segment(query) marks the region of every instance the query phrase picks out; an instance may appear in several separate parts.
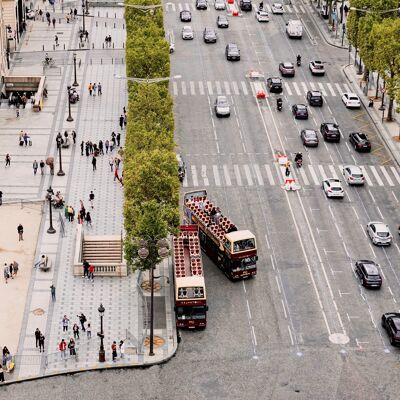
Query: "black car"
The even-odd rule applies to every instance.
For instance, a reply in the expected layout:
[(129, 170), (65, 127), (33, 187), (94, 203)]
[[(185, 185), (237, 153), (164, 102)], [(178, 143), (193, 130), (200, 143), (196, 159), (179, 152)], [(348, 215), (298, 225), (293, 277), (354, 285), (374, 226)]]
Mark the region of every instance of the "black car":
[(382, 327), (386, 330), (390, 340), (391, 345), (394, 346), (400, 346), (400, 313), (386, 313), (382, 315), (382, 319), (381, 321)]
[(224, 15), (219, 15), (217, 18), (217, 24), (218, 28), (227, 28), (229, 27), (229, 23), (228, 18)]
[(352, 145), (353, 145), (355, 150), (361, 152), (370, 152), (371, 150), (371, 144), (369, 140), (368, 139), (367, 135), (360, 132), (354, 132), (349, 134), (349, 140)]
[(317, 91), (308, 91), (306, 97), (309, 105), (314, 106), (322, 106), (323, 104), (323, 98), (321, 92)]
[(283, 62), (279, 64), (279, 70), (282, 76), (289, 77), (294, 77), (295, 75), (295, 70), (294, 65), (290, 62)]
[(191, 12), (187, 10), (184, 10), (180, 12), (180, 18), (181, 22), (191, 22), (192, 18)]
[(319, 139), (318, 136), (317, 131), (316, 131), (312, 129), (302, 129), (300, 135), (301, 139), (304, 146), (309, 147), (317, 147), (319, 143)]
[(227, 60), (231, 61), (232, 60), (240, 60), (240, 51), (237, 45), (233, 43), (230, 43), (226, 45), (226, 50), (225, 52)]
[(196, 0), (196, 9), (201, 10), (206, 10), (208, 6), (207, 4), (207, 0)]
[(212, 28), (206, 27), (204, 30), (203, 34), (203, 38), (205, 43), (216, 43), (217, 39), (217, 35), (214, 29)]
[(282, 82), (281, 78), (277, 77), (272, 77), (267, 79), (267, 85), (269, 89), (270, 92), (275, 93), (281, 93), (283, 90)]
[(339, 126), (335, 123), (322, 123), (320, 127), (320, 131), (325, 141), (340, 142), (340, 133)]
[(306, 105), (302, 104), (296, 104), (292, 106), (292, 112), (296, 119), (308, 119), (308, 110)]
[(240, 9), (243, 11), (252, 11), (252, 4), (251, 0), (240, 0)]
[(375, 288), (380, 289), (382, 284), (382, 278), (379, 272), (378, 265), (374, 261), (364, 260), (360, 260), (355, 263), (355, 272), (361, 281), (362, 285), (367, 288)]

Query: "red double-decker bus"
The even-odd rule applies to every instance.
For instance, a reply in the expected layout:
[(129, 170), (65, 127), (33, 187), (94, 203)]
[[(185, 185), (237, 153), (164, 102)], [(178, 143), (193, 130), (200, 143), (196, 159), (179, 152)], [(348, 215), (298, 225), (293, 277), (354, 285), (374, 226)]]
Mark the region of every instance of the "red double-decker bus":
[(206, 327), (206, 315), (208, 308), (206, 304), (206, 292), (202, 261), (200, 244), (197, 225), (184, 225), (180, 227), (180, 235), (173, 238), (173, 257), (174, 269), (175, 291), (175, 303), (176, 325), (179, 328), (186, 328), (193, 329)]

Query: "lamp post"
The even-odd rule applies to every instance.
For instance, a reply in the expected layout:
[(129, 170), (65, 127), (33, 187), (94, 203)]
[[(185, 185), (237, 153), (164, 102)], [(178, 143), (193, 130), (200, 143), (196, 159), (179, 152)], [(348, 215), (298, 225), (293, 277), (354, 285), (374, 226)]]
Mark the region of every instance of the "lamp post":
[(103, 324), (103, 320), (105, 309), (103, 305), (101, 303), (98, 309), (98, 310), (100, 318), (100, 332), (97, 333), (97, 336), (100, 337), (101, 343), (100, 341), (99, 358), (99, 362), (105, 362), (105, 352), (103, 338), (104, 340)]
[(69, 122), (75, 121), (74, 120), (72, 117), (71, 113), (71, 109), (70, 94), (71, 86), (67, 86), (68, 100), (68, 102), (69, 114), (66, 120)]
[[(147, 259), (150, 253), (148, 246), (149, 246), (149, 242), (157, 247), (157, 251), (158, 255), (162, 258), (167, 256), (169, 252), (167, 239), (163, 239), (157, 240), (154, 239), (149, 241), (145, 240), (140, 240), (139, 245), (138, 256), (143, 260)], [(149, 347), (149, 356), (154, 356), (154, 318), (154, 280), (161, 277), (154, 277), (154, 270), (155, 266), (153, 264), (150, 268), (150, 283), (151, 287), (150, 308), (150, 324)]]
[(74, 72), (74, 84), (73, 82), (72, 86), (79, 86), (78, 82), (77, 81), (76, 61), (76, 53), (73, 53)]
[(63, 140), (60, 132), (59, 132), (56, 138), (57, 147), (59, 154), (59, 170), (57, 173), (58, 176), (64, 176), (65, 174), (65, 173), (62, 168), (62, 150), (61, 152), (62, 146), (62, 142)]
[(47, 228), (47, 233), (52, 234), (56, 233), (56, 231), (54, 227), (53, 228), (52, 215), (52, 206), (51, 199), (52, 201), (52, 196), (54, 193), (54, 192), (50, 185), (48, 189), (47, 190), (46, 200), (47, 199), (49, 203), (49, 211), (50, 225), (48, 229)]
[(89, 15), (88, 4), (88, 0), (85, 0), (84, 5), (85, 5), (84, 9), (85, 7), (85, 14), (88, 15)]
[(385, 108), (384, 102), (385, 92), (385, 87), (386, 83), (384, 80), (383, 85), (383, 87), (381, 91), (382, 92), (382, 96), (381, 105), (379, 108), (379, 110), (384, 110)]

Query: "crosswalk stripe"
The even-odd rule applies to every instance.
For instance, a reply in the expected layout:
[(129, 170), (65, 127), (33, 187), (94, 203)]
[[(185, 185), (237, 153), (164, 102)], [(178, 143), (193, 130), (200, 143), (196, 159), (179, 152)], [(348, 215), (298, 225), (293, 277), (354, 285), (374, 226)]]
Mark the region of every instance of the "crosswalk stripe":
[(303, 168), (300, 169), (300, 174), (302, 178), (302, 180), (304, 183), (304, 185), (308, 185), (310, 184), (306, 174)]
[(173, 81), (173, 92), (174, 96), (177, 96), (178, 94), (178, 87), (177, 82)]
[(292, 94), (292, 92), (289, 85), (287, 84), (289, 83), (284, 82), (284, 84), (285, 88), (288, 93), (289, 96), (293, 95)]
[(240, 186), (242, 186), (242, 180), (240, 175), (239, 166), (235, 164), (234, 167), (234, 171), (237, 183)]
[(301, 93), (299, 89), (298, 84), (295, 82), (293, 82), (293, 85), (295, 90), (297, 94), (297, 95), (301, 95)]
[(390, 167), (392, 172), (399, 184), (400, 184), (400, 177), (395, 167)]
[(320, 81), (319, 84), (318, 82), (320, 90), (323, 95), (323, 96), (327, 96), (327, 94), (323, 85)]
[(293, 9), (296, 13), (298, 12), (297, 7), (294, 5), (292, 5)]
[(272, 11), (271, 6), (268, 4), (264, 4), (264, 7), (268, 13), (271, 13)]
[(181, 83), (182, 94), (185, 95), (187, 94), (186, 88), (186, 84), (183, 80)]
[(338, 91), (340, 96), (342, 95), (343, 91), (339, 84), (337, 83), (335, 83), (335, 85)]
[(195, 4), (190, 4), (190, 8), (194, 11), (196, 10)]
[(316, 91), (317, 89), (317, 88), (314, 82), (309, 82), (310, 86), (313, 91)]
[(308, 165), (308, 168), (309, 170), (315, 185), (319, 185), (320, 183), (314, 170), (312, 165)]
[(301, 12), (304, 13), (306, 13), (305, 8), (304, 10), (303, 6), (300, 5), (299, 7)]
[(369, 186), (373, 186), (373, 184), (367, 172), (365, 167), (361, 166), (359, 167), (362, 169), (363, 173), (364, 176), (366, 181)]
[(241, 81), (242, 90), (244, 95), (248, 95), (248, 90), (245, 82), (243, 81)]
[[(182, 7), (181, 3), (178, 3), (179, 12), (183, 11), (183, 7)], [(173, 8), (175, 8), (174, 6)], [(175, 11), (174, 9), (173, 11)]]
[(386, 170), (384, 166), (380, 166), (380, 168), (382, 172), (390, 186), (394, 186), (394, 184), (391, 178)]
[(253, 180), (252, 178), (250, 169), (248, 165), (246, 163), (244, 166), (244, 169), (246, 177), (248, 184), (248, 186), (253, 186)]
[(304, 94), (306, 94), (308, 90), (307, 86), (305, 82), (301, 82), (301, 86), (302, 84)]
[(344, 83), (343, 86), (345, 87), (346, 91), (346, 92), (350, 92), (351, 94), (352, 91), (347, 84)]
[(207, 81), (207, 87), (209, 95), (213, 96), (211, 95), (213, 95), (213, 91), (212, 84), (210, 81)]
[(196, 166), (192, 165), (191, 168), (192, 176), (193, 186), (196, 187), (198, 186), (198, 184), (197, 171)]
[(269, 165), (264, 165), (270, 185), (275, 185), (275, 184), (272, 172)]
[(196, 94), (195, 89), (195, 85), (193, 81), (190, 81), (189, 84), (190, 87), (190, 91), (191, 95), (195, 95)]
[(329, 165), (330, 173), (331, 171), (331, 176), (336, 179), (338, 179), (338, 176), (333, 165)]
[(176, 10), (175, 4), (173, 3), (170, 4), (173, 12), (177, 11)]
[(216, 186), (221, 186), (221, 182), (219, 172), (218, 167), (217, 165), (213, 165), (213, 172)]
[(201, 81), (198, 82), (199, 86), (199, 89), (200, 95), (204, 95), (204, 89), (203, 82)]
[(369, 167), (373, 174), (379, 186), (384, 186), (384, 184), (377, 171), (375, 167), (373, 166), (371, 166)]
[(332, 85), (331, 84), (331, 83), (327, 83), (327, 86), (332, 96), (336, 96), (335, 90), (334, 92)]
[(227, 186), (231, 186), (232, 185), (230, 176), (228, 167), (227, 165), (223, 165), (223, 168), (225, 180)]
[(236, 82), (234, 80), (232, 83), (233, 91), (235, 95), (239, 95), (240, 94), (238, 86)]
[(225, 91), (226, 95), (231, 95), (230, 86), (229, 87), (229, 82), (225, 81), (224, 82)]
[(202, 165), (201, 170), (201, 175), (203, 179), (204, 186), (209, 186), (209, 181), (207, 175), (207, 167), (206, 165)]
[(185, 174), (182, 184), (183, 187), (188, 187), (188, 174)]
[(264, 184), (261, 173), (260, 169), (258, 164), (253, 164), (253, 169), (254, 169), (258, 184), (258, 185), (263, 186)]
[(284, 171), (282, 172), (279, 165), (277, 164), (279, 163), (274, 163), (275, 168), (278, 176), (278, 180), (279, 182), (283, 182)]
[(324, 170), (322, 165), (318, 165), (319, 170), (323, 180), (326, 180), (327, 178), (327, 177)]
[(188, 10), (190, 9), (190, 7), (188, 3), (185, 3), (185, 9)]
[(221, 95), (222, 93), (221, 85), (219, 81), (217, 81), (215, 82), (217, 95)]
[(292, 13), (292, 10), (289, 5), (286, 5), (286, 9), (287, 9), (289, 13)]

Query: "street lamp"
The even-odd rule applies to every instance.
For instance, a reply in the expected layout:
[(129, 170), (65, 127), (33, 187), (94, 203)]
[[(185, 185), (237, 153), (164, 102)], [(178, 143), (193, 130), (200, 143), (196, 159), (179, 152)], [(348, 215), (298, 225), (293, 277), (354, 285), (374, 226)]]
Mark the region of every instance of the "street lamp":
[(73, 82), (72, 86), (79, 86), (78, 82), (77, 81), (76, 61), (76, 53), (73, 53), (74, 72), (74, 84)]
[(118, 3), (116, 3), (120, 6), (125, 6), (131, 8), (133, 8), (144, 13), (148, 13), (151, 15), (153, 15), (155, 9), (163, 7), (162, 6), (162, 4), (152, 5), (141, 5), (127, 4), (120, 2)]
[(99, 336), (101, 341), (100, 343), (99, 356), (99, 362), (105, 362), (105, 352), (103, 340), (104, 339), (103, 324), (103, 320), (105, 309), (103, 305), (101, 303), (98, 309), (98, 310), (100, 317), (100, 331), (101, 332), (97, 333), (98, 338)]
[(384, 81), (383, 83), (382, 94), (381, 106), (379, 107), (379, 111), (380, 110), (384, 111), (385, 109), (384, 100), (385, 92), (385, 88), (386, 82)]
[(49, 211), (50, 225), (48, 229), (47, 228), (47, 233), (52, 234), (56, 233), (56, 231), (54, 227), (53, 228), (52, 215), (52, 195), (54, 195), (54, 192), (50, 185), (48, 189), (47, 190), (46, 200), (47, 199), (49, 203)]
[(70, 94), (71, 86), (67, 86), (68, 100), (69, 114), (66, 121), (71, 122), (75, 120), (73, 119), (71, 113), (71, 109)]
[[(155, 266), (153, 264), (150, 269), (150, 283), (151, 287), (150, 310), (150, 327), (149, 350), (149, 356), (154, 356), (154, 318), (154, 280), (161, 277), (154, 277), (154, 270)], [(164, 238), (159, 240), (150, 240), (150, 242), (156, 245), (158, 255), (162, 258), (166, 257), (169, 252), (168, 240)], [(139, 240), (139, 245), (138, 255), (143, 261), (148, 257), (150, 253), (148, 248), (149, 244), (147, 240)], [(169, 280), (167, 277), (167, 281), (169, 284)]]
[(10, 25), (9, 24), (6, 28), (7, 47), (6, 51), (7, 63), (7, 69), (10, 69), (10, 40), (13, 40), (13, 34), (12, 29)]
[(57, 148), (59, 153), (59, 170), (57, 173), (58, 176), (64, 176), (65, 174), (65, 173), (62, 168), (62, 151), (61, 153), (62, 144), (63, 140), (60, 131), (56, 137)]

